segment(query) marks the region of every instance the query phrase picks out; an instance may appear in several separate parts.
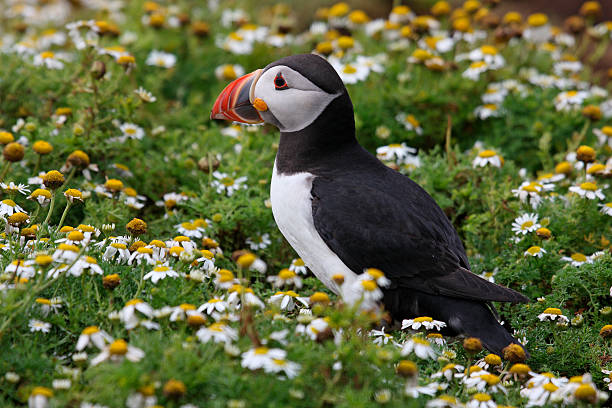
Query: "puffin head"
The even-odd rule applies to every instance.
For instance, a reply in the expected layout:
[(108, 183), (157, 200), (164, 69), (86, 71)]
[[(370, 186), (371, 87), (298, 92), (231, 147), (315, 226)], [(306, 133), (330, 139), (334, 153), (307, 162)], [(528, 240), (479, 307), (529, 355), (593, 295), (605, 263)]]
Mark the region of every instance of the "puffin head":
[[(220, 119), (252, 124), (264, 122), (274, 125), (283, 133), (298, 132), (310, 126), (321, 116), (323, 112), (332, 108), (336, 115), (353, 118), (352, 105), (344, 84), (332, 66), (322, 57), (312, 54), (300, 54), (282, 58), (263, 68), (243, 76), (230, 83), (221, 93), (214, 104), (211, 114), (211, 119)], [(343, 110), (350, 110), (350, 112), (340, 112)]]

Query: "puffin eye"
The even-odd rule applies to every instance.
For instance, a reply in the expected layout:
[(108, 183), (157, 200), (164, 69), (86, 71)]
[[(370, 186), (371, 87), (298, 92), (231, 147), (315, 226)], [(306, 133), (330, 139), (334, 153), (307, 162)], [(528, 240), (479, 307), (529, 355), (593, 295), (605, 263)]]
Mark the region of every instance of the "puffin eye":
[(280, 72), (278, 72), (274, 80), (275, 89), (278, 90), (282, 90), (290, 88), (288, 86), (288, 85)]

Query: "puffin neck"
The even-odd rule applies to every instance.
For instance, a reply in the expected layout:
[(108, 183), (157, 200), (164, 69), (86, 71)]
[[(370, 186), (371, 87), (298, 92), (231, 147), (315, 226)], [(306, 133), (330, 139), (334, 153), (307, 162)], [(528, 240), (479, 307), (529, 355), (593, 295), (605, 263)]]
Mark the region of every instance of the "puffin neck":
[(276, 158), (276, 169), (281, 174), (293, 174), (301, 172), (309, 172), (315, 174), (325, 169), (326, 165), (352, 147), (359, 146), (355, 136), (355, 128), (353, 107), (347, 92), (346, 91), (341, 95), (333, 100), (314, 122), (305, 128), (295, 132), (281, 132), (279, 146)]

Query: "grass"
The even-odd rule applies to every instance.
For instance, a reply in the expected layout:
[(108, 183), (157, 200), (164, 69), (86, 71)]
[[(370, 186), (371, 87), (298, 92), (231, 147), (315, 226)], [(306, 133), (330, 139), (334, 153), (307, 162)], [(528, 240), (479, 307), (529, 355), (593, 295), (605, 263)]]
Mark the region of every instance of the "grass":
[[(48, 2), (26, 19), (12, 6), (0, 14), (0, 138), (4, 156), (0, 174), (3, 184), (0, 293), (0, 406), (165, 406), (169, 407), (324, 406), (418, 406), (569, 405), (604, 403), (609, 384), (612, 262), (609, 178), (612, 141), (608, 89), (591, 70), (609, 43), (610, 31), (598, 21), (593, 4), (580, 10), (586, 33), (550, 37), (546, 44), (500, 36), (500, 31), (527, 33), (535, 28), (534, 17), (519, 23), (502, 15), (501, 26), (494, 25), (494, 11), (471, 1), (447, 14), (439, 4), (431, 10), (444, 32), (436, 34), (433, 22), (396, 7), (386, 25), (360, 24), (362, 16), (339, 3), (312, 16), (323, 29), (300, 32), (294, 27), (310, 19), (289, 5), (263, 6), (248, 2), (221, 2), (218, 8), (189, 1), (173, 4), (133, 1), (112, 8), (66, 3), (64, 17)], [(524, 305), (498, 305), (501, 318), (530, 349), (529, 374), (522, 376), (519, 360), (506, 354), (501, 364), (487, 367), (490, 377), (470, 367), (471, 379), (438, 377), (437, 373), (492, 361), (485, 351), (466, 353), (461, 339), (445, 338), (443, 344), (428, 343), (425, 330), (380, 330), (381, 312), (365, 313), (339, 299), (300, 266), (297, 256), (275, 226), (269, 203), (269, 185), (279, 134), (273, 126), (237, 126), (208, 120), (215, 97), (242, 70), (247, 73), (281, 57), (317, 49), (325, 51), (341, 73), (353, 101), (359, 142), (381, 159), (419, 183), (433, 196), (461, 234), (474, 272), (526, 294), (532, 301)], [(221, 45), (234, 32), (260, 39), (236, 41), (250, 51), (240, 55)], [(486, 70), (472, 80), (463, 75), (474, 61), (486, 60)], [(485, 45), (490, 58), (504, 57), (497, 65), (486, 56), (462, 58)], [(354, 82), (346, 63), (367, 70), (366, 77)], [(100, 342), (76, 349), (83, 333), (100, 337)], [(435, 49), (434, 33), (453, 43), (449, 50)], [(273, 285), (282, 278), (298, 276), (301, 285)], [(540, 228), (513, 222), (527, 213)], [(62, 172), (63, 182), (53, 185), (52, 169)], [(147, 63), (154, 49), (169, 54)], [(359, 55), (373, 57), (368, 66), (356, 61)], [(485, 118), (478, 112), (485, 106), (494, 116)], [(265, 43), (272, 38), (285, 43), (279, 47)], [(417, 352), (406, 349), (412, 343), (421, 345)], [(406, 145), (420, 149), (410, 154)]]

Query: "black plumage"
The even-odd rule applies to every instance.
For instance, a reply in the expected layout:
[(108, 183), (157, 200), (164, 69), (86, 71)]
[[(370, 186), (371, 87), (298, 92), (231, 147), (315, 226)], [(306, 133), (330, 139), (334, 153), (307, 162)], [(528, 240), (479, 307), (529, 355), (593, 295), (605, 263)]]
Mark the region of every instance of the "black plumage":
[(278, 172), (282, 174), (310, 173), (315, 176), (312, 186), (312, 212), (315, 228), (328, 247), (355, 273), (360, 274), (365, 268), (374, 267), (382, 270), (393, 284), (384, 290), (384, 304), (395, 320), (425, 315), (447, 323), (450, 334), (463, 334), (480, 338), (488, 349), (498, 354), (510, 343), (519, 343), (497, 322), (495, 310), (490, 302), (527, 302), (527, 298), (515, 291), (489, 282), (472, 273), (464, 248), (456, 231), (444, 213), (429, 194), (409, 178), (387, 167), (359, 145), (355, 137), (353, 106), (347, 91), (337, 74), (324, 59), (314, 55), (305, 54), (281, 59), (267, 66), (285, 65), (299, 72), (329, 94), (339, 94), (312, 124), (298, 132), (282, 132), (276, 164)]

